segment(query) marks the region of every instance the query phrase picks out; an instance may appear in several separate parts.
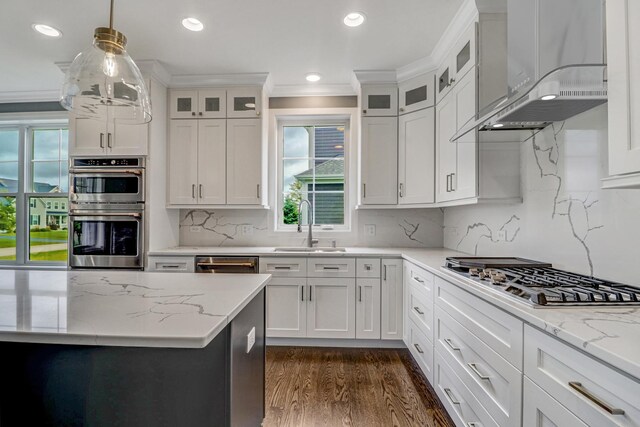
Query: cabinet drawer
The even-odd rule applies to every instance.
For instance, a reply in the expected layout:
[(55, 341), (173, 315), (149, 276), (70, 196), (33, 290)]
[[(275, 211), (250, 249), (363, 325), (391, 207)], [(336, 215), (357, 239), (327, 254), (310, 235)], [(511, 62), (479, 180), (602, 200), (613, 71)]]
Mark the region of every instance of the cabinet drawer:
[(580, 419), (530, 380), (524, 377), (524, 390), (523, 427), (538, 427), (542, 426), (549, 427), (588, 427)]
[(411, 263), (407, 262), (406, 261), (407, 281), (408, 284), (414, 284), (418, 286), (422, 289), (429, 300), (433, 301), (434, 279), (435, 279), (435, 275)]
[(521, 417), (521, 399), (522, 373), (491, 349), (484, 343), (444, 312), (441, 308), (436, 307), (436, 336), (435, 347), (439, 352), (456, 371), (465, 384), (496, 422), (502, 426), (519, 426)]
[(278, 277), (306, 277), (307, 271), (307, 258), (279, 258), (260, 258), (259, 265), (260, 273), (269, 274)]
[(418, 286), (410, 282), (407, 298), (408, 298), (407, 303), (408, 316), (420, 329), (431, 342), (433, 342), (434, 333), (433, 330), (433, 301), (429, 301), (423, 290)]
[[(525, 375), (586, 423), (595, 426), (613, 425), (626, 426), (640, 426), (640, 383), (588, 356), (551, 336), (532, 327), (525, 326), (525, 364), (524, 369)], [(638, 343), (629, 343), (630, 346)]]
[(411, 321), (409, 321), (408, 330), (408, 346), (409, 350), (422, 370), (426, 378), (432, 383), (433, 381), (433, 359), (434, 355), (432, 342), (422, 333), (417, 325)]
[(380, 277), (381, 261), (379, 258), (362, 258), (356, 260), (356, 277), (361, 278), (376, 278)]
[(514, 366), (520, 370), (522, 370), (523, 322), (494, 306), (467, 292), (455, 285), (436, 276), (436, 306), (441, 308), (454, 319)]
[(312, 258), (308, 260), (308, 277), (355, 277), (355, 258)]
[(156, 272), (194, 272), (195, 270), (194, 256), (184, 257), (165, 257), (161, 256), (159, 257), (148, 257), (148, 264), (147, 271)]
[(432, 383), (440, 399), (447, 411), (458, 427), (497, 427), (499, 426), (484, 409), (473, 395), (456, 374), (453, 368), (444, 361), (439, 352), (436, 349), (435, 354), (434, 380)]

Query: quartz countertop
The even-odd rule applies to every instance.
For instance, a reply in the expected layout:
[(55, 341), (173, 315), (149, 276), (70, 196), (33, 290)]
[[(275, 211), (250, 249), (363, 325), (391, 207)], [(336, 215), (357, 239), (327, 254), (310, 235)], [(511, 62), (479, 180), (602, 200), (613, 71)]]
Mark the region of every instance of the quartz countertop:
[(208, 274), (178, 273), (173, 274), (123, 271), (66, 271), (0, 270), (0, 341), (58, 344), (153, 347), (203, 348), (265, 287), (270, 279), (269, 275)]
[(579, 349), (640, 380), (640, 306), (606, 307), (602, 306), (555, 308), (534, 308), (507, 295), (501, 293), (487, 286), (475, 282), (443, 268), (447, 256), (465, 256), (466, 254), (443, 248), (346, 248), (346, 252), (334, 253), (306, 253), (274, 252), (274, 247), (176, 247), (150, 253), (157, 256), (200, 255), (218, 254), (225, 255), (291, 256), (306, 256), (354, 257), (363, 256), (401, 257), (422, 267), (440, 277), (493, 304), (528, 323), (549, 333)]

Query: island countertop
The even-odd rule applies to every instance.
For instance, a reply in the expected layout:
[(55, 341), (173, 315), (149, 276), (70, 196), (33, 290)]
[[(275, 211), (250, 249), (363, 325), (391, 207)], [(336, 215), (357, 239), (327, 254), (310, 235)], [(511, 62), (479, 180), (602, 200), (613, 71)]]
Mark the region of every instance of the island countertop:
[(264, 288), (270, 279), (270, 275), (178, 273), (174, 274), (122, 271), (68, 271), (0, 270), (0, 341), (57, 344), (146, 347), (203, 348)]

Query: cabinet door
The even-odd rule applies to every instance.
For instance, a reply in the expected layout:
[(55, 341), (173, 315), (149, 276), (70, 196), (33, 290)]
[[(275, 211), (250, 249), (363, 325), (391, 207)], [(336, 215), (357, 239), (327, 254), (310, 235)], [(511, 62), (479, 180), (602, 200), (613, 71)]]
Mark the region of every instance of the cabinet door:
[(457, 115), (456, 100), (454, 94), (449, 94), (436, 106), (437, 158), (437, 163), (436, 168), (437, 172), (436, 189), (437, 187), (436, 200), (438, 202), (453, 200), (455, 196), (451, 189), (452, 187), (452, 180), (457, 170), (457, 143), (449, 141), (456, 131), (456, 113)]
[(128, 156), (147, 155), (148, 151), (148, 124), (125, 124), (116, 122), (108, 126), (107, 141), (107, 153), (114, 155), (124, 155)]
[(474, 21), (471, 25), (455, 45), (452, 52), (452, 58), (453, 72), (451, 78), (454, 86), (466, 75), (468, 71), (476, 65), (477, 57), (476, 53), (477, 25)]
[(363, 117), (362, 123), (361, 172), (361, 204), (388, 204), (393, 205), (397, 204), (398, 174), (397, 164), (398, 154), (398, 117)]
[[(477, 135), (475, 131), (469, 133), (458, 139), (455, 143), (457, 150), (457, 166), (451, 181), (451, 189), (453, 190), (455, 199), (462, 199), (476, 197), (478, 176), (477, 171), (477, 156), (478, 150)], [(476, 111), (476, 99), (477, 101), (476, 89), (475, 68), (474, 68), (455, 86), (454, 91), (456, 102), (456, 129), (461, 129), (467, 122), (475, 117)]]
[(394, 85), (363, 85), (361, 98), (362, 104), (362, 113), (363, 117), (375, 117), (398, 116), (398, 88)]
[(260, 116), (262, 112), (262, 106), (261, 89), (258, 87), (248, 87), (246, 88), (232, 88), (227, 90), (227, 117), (232, 118), (254, 118)]
[(587, 427), (580, 419), (525, 376), (524, 383), (523, 427), (537, 427), (541, 426), (548, 427)]
[(194, 90), (172, 90), (170, 93), (169, 115), (170, 119), (175, 119), (196, 118), (198, 106), (198, 91)]
[(453, 85), (453, 68), (450, 61), (450, 59), (447, 55), (447, 60), (441, 65), (436, 74), (436, 102), (440, 103), (445, 96), (449, 93)]
[(199, 204), (225, 204), (226, 200), (226, 119), (208, 119), (206, 120), (198, 120), (198, 153), (197, 157), (198, 185), (197, 191)]
[(207, 89), (198, 91), (198, 118), (226, 118), (226, 89)]
[(391, 260), (387, 259), (382, 261), (381, 314), (381, 339), (401, 340), (403, 337), (403, 281), (402, 260)]
[(632, 0), (607, 0), (606, 5), (607, 30), (608, 96), (608, 113), (609, 175), (626, 174), (640, 172), (640, 82), (638, 78), (640, 74), (640, 26), (637, 25), (640, 20), (640, 2)]
[(103, 120), (97, 120), (85, 118), (73, 117), (70, 120), (70, 133), (69, 154), (74, 156), (91, 155), (102, 155), (106, 153), (107, 135), (106, 122)]
[(308, 278), (307, 282), (309, 286), (307, 322), (307, 338), (355, 338), (355, 298), (355, 279), (337, 278)]
[(428, 73), (399, 84), (399, 114), (406, 114), (432, 106), (435, 104), (434, 95), (434, 74)]
[(357, 279), (356, 286), (356, 339), (380, 339), (380, 316), (381, 312), (380, 305), (380, 299), (381, 295), (380, 290), (380, 278), (368, 278), (364, 279)]
[(266, 315), (266, 331), (267, 337), (306, 337), (308, 288), (306, 286), (307, 279), (303, 278), (289, 278), (273, 277), (267, 286), (267, 291), (266, 304), (267, 308)]
[(168, 172), (169, 204), (176, 205), (197, 205), (197, 195), (196, 191), (198, 174), (197, 168), (198, 160), (198, 121), (194, 120), (170, 120), (170, 131), (168, 163)]
[(227, 119), (227, 204), (236, 204), (257, 205), (261, 204), (262, 154), (262, 119)]
[(421, 204), (434, 202), (435, 159), (434, 144), (434, 108), (428, 108), (399, 117), (399, 204)]

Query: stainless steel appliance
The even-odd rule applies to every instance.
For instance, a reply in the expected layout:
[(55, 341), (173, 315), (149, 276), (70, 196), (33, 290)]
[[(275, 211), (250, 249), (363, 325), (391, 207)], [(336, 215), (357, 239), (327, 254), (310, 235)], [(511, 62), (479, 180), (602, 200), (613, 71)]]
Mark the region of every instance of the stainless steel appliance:
[(195, 269), (196, 273), (234, 273), (257, 274), (258, 272), (259, 261), (258, 257), (244, 257), (226, 256), (222, 257), (200, 256), (196, 256), (195, 261)]
[(145, 168), (144, 157), (130, 158), (72, 158), (70, 172), (70, 205), (69, 264), (71, 268), (103, 268), (144, 269), (144, 230), (145, 196), (144, 186)]
[(519, 258), (499, 257), (448, 257), (446, 261), (445, 268), (473, 281), (482, 284), (534, 307), (601, 306), (617, 306), (640, 305), (640, 287), (622, 284), (552, 268), (551, 264)]

